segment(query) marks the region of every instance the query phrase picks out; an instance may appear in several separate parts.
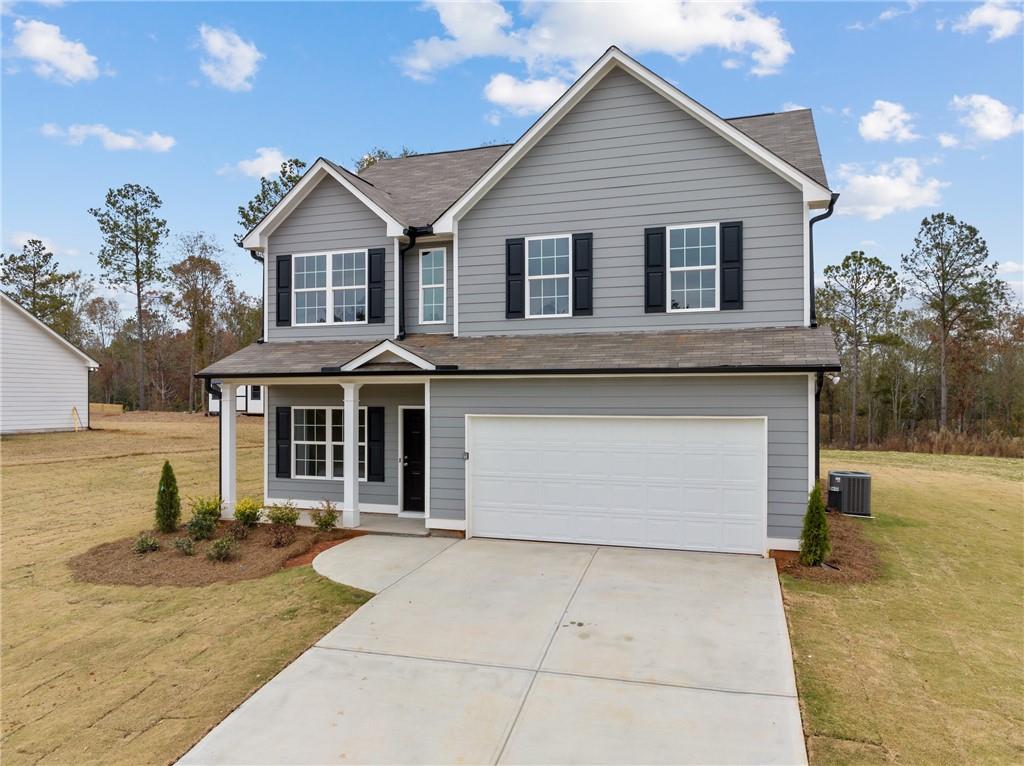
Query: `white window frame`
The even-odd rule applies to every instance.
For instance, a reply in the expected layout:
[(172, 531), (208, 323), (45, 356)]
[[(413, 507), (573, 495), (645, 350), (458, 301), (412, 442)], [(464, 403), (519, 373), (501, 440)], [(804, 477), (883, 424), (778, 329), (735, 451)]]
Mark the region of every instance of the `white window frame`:
[[(364, 325), (368, 323), (369, 303), (368, 285), (369, 265), (369, 248), (356, 248), (313, 252), (297, 253), (292, 255), (292, 326), (305, 327), (336, 325)], [(346, 254), (362, 254), (364, 258), (364, 280), (362, 285), (333, 286), (333, 256)], [(364, 290), (365, 302), (364, 319), (346, 322), (334, 321), (334, 290), (354, 290), (360, 288)], [(325, 280), (326, 288), (297, 288), (295, 274), (297, 259), (311, 256), (326, 256), (326, 271)], [(301, 292), (312, 292), (324, 289), (326, 293), (326, 322), (322, 323), (297, 322), (297, 302), (294, 295)]]
[[(572, 317), (573, 299), (573, 263), (572, 240), (571, 234), (551, 234), (547, 235), (524, 237), (524, 269), (526, 278), (525, 291), (525, 311), (524, 316), (528, 319), (548, 319)], [(543, 275), (530, 276), (529, 271), (529, 245), (531, 241), (563, 238), (568, 240), (569, 246), (569, 268), (567, 274)], [(556, 278), (566, 278), (568, 282), (568, 313), (560, 314), (533, 314), (530, 308), (531, 304), (530, 297), (530, 282), (537, 280), (555, 279)]]
[[(294, 405), (290, 407), (291, 412), (290, 429), (291, 457), (290, 472), (291, 478), (300, 480), (327, 481), (344, 481), (344, 476), (337, 476), (333, 475), (334, 453), (334, 447), (335, 443), (332, 438), (332, 429), (334, 417), (334, 412), (344, 412), (344, 407), (315, 405)], [(294, 437), (295, 410), (326, 410), (326, 416), (326, 457), (325, 476), (316, 476), (298, 475), (295, 468), (296, 464), (296, 444), (321, 444), (321, 442), (296, 441)], [(363, 440), (358, 442), (356, 446), (357, 464), (358, 462), (359, 447), (363, 447), (365, 456), (364, 463), (367, 475), (369, 466), (368, 439), (368, 406), (359, 406), (359, 416), (363, 422)], [(367, 482), (367, 476), (361, 476), (358, 481)], [(343, 441), (336, 444), (342, 449)], [(357, 425), (357, 435), (359, 430)]]
[[(427, 247), (419, 250), (419, 281), (420, 285), (419, 300), (419, 323), (425, 325), (445, 324), (447, 320), (447, 247)], [(442, 283), (438, 285), (423, 285), (423, 257), (424, 253), (440, 251), (442, 255)], [(424, 317), (424, 289), (441, 287), (443, 296), (442, 305), (442, 319), (426, 321)]]
[[(291, 411), (289, 440), (291, 445), (291, 453), (290, 474), (292, 478), (306, 480), (329, 480), (331, 476), (330, 420), (329, 412), (325, 412), (325, 442), (302, 440), (295, 439), (296, 410), (330, 410), (326, 407), (296, 405), (291, 407)], [(325, 444), (325, 476), (314, 476), (297, 473), (296, 466), (297, 449), (298, 444), (309, 445)]]
[[(666, 227), (665, 253), (666, 261), (666, 313), (689, 313), (719, 311), (720, 303), (721, 230), (719, 222), (705, 222), (701, 223), (676, 225)], [(715, 254), (714, 277), (715, 303), (714, 307), (684, 308), (672, 309), (672, 276), (673, 272), (708, 271), (712, 268), (708, 266), (691, 266), (671, 267), (671, 232), (676, 230), (699, 229), (713, 227), (715, 231)]]

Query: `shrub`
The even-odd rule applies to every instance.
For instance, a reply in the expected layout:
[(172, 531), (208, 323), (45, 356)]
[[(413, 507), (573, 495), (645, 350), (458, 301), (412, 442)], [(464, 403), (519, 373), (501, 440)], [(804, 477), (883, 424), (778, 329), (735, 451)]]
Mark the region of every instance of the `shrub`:
[(181, 507), (176, 478), (169, 461), (165, 461), (162, 470), (156, 498), (155, 511), (155, 517), (156, 527), (159, 531), (167, 533), (175, 531), (179, 523)]
[(176, 538), (173, 543), (175, 549), (184, 555), (191, 556), (195, 554), (195, 543), (191, 537), (183, 537), (181, 538)]
[(232, 558), (234, 554), (236, 545), (235, 541), (230, 538), (224, 537), (213, 541), (207, 550), (206, 554), (207, 558), (213, 561), (226, 561)]
[(827, 558), (831, 550), (825, 505), (823, 499), (820, 481), (814, 487), (810, 494), (806, 513), (804, 519), (802, 532), (800, 540), (800, 563), (806, 566), (820, 566)]
[(160, 547), (160, 542), (156, 537), (148, 533), (142, 533), (135, 541), (133, 545), (133, 549), (135, 553), (141, 555), (158, 550)]
[(299, 511), (290, 503), (272, 505), (266, 514), (271, 526), (272, 537), (271, 542), (272, 547), (284, 547), (294, 541), (296, 537), (295, 528), (299, 518)]
[(313, 522), (319, 531), (326, 532), (335, 528), (339, 515), (336, 507), (332, 502), (325, 498), (319, 507), (311, 511), (310, 515)]
[(199, 497), (191, 500), (192, 517), (186, 525), (191, 538), (197, 541), (211, 538), (216, 530), (217, 521), (220, 519), (221, 498), (215, 497)]
[(235, 505), (234, 518), (239, 524), (245, 527), (251, 527), (255, 525), (260, 521), (263, 514), (262, 504), (254, 498), (246, 497), (238, 500)]
[(228, 532), (233, 539), (240, 541), (247, 538), (249, 531), (249, 527), (248, 527), (236, 520), (228, 528)]

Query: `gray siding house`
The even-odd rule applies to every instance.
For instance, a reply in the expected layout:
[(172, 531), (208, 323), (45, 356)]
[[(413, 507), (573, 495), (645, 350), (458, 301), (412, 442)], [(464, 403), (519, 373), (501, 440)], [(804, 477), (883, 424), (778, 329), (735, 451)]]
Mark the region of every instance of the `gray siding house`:
[(831, 213), (838, 195), (829, 191), (809, 110), (724, 120), (618, 50), (611, 47), (516, 143), (383, 161), (357, 174), (321, 158), (242, 243), (265, 263), (264, 339), (198, 373), (222, 382), (221, 482), (226, 514), (235, 501), (234, 391), (241, 385), (265, 386), (265, 503), (288, 501), (307, 509), (327, 498), (341, 505), (343, 526), (364, 526), (368, 514), (393, 514), (435, 530), (457, 530), (473, 536), (762, 554), (796, 548), (808, 493), (817, 476), (817, 397), (823, 373), (840, 369), (830, 331), (816, 325), (813, 303), (813, 224)]

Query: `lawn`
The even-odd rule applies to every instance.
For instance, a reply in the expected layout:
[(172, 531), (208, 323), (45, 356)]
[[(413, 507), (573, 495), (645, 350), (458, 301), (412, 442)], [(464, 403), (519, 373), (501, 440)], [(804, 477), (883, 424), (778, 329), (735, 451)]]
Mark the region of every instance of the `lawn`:
[(1024, 460), (870, 452), (823, 452), (823, 472), (840, 467), (871, 471), (875, 519), (860, 521), (870, 539), (878, 545), (884, 566), (881, 578), (869, 584), (841, 586), (782, 578), (810, 756), (814, 764), (879, 763), (897, 762), (920, 764), (1021, 763), (1024, 755)]
[[(91, 546), (136, 533), (152, 525), (152, 505), (164, 456), (172, 461), (183, 497), (217, 493), (217, 420), (181, 414), (131, 414), (93, 419), (93, 432), (20, 436), (3, 439), (0, 548), (2, 583), (2, 755), (5, 764), (53, 763), (160, 764), (171, 763), (258, 687), (366, 600), (367, 594), (325, 581), (306, 566), (287, 570), (259, 579), (199, 588), (104, 586), (72, 581), (66, 561)], [(239, 493), (261, 495), (262, 418), (239, 419)]]

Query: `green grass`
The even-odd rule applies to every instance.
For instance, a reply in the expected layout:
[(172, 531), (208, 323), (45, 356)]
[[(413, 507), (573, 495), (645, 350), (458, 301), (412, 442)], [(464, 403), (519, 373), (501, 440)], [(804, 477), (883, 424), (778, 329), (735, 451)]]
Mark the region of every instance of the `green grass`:
[(874, 520), (861, 520), (867, 536), (879, 546), (884, 571), (874, 583), (842, 586), (782, 578), (811, 763), (826, 764), (903, 762), (917, 764), (1018, 763), (1024, 760), (1024, 506), (1023, 460), (875, 452), (823, 452), (823, 473), (831, 468), (854, 467), (872, 472)]

